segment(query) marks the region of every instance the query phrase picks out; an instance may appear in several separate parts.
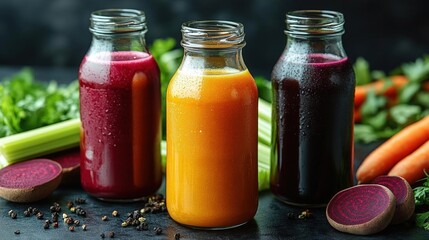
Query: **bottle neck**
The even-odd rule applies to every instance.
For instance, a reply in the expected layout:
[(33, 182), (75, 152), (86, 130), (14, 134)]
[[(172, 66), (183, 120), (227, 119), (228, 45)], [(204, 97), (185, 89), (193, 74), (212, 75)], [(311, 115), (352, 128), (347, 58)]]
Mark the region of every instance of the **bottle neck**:
[(131, 51), (148, 52), (145, 39), (145, 34), (147, 31), (146, 20), (144, 12), (138, 10), (128, 9), (108, 9), (92, 12), (90, 19), (90, 30), (93, 36), (90, 48), (88, 54), (99, 52)]
[(336, 56), (340, 58), (344, 58), (347, 57), (346, 53), (343, 47), (342, 42), (341, 36), (336, 36), (313, 38), (297, 38), (292, 36), (288, 36), (285, 50), (285, 54), (301, 55), (318, 54), (328, 54)]
[(287, 41), (285, 53), (296, 56), (314, 54), (330, 54), (342, 58), (346, 57), (341, 38), (344, 32), (344, 18), (341, 13), (332, 11), (316, 10), (300, 10), (286, 13), (286, 28), (285, 33), (287, 36)]
[(242, 56), (242, 49), (245, 45), (244, 36), (244, 28), (242, 24), (228, 21), (207, 20), (209, 21), (195, 21), (185, 22), (182, 26), (182, 39), (181, 44), (184, 49), (184, 57), (180, 69), (233, 69), (241, 71), (246, 69)]
[(246, 70), (247, 68), (244, 62), (242, 55), (242, 49), (240, 48), (236, 49), (220, 50), (186, 49), (185, 47), (183, 60), (180, 66), (180, 69), (201, 69), (199, 70), (207, 69), (234, 69), (240, 71)]
[(146, 43), (145, 36), (145, 32), (132, 32), (134, 33), (110, 34), (93, 34), (91, 45), (88, 53), (105, 52), (128, 51), (149, 52)]

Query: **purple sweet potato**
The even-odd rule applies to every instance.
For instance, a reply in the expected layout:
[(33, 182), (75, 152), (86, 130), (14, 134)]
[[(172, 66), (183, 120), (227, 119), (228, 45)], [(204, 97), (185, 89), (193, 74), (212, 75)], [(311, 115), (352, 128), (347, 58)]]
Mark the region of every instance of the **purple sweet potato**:
[(394, 195), (396, 199), (396, 208), (394, 216), (392, 220), (392, 224), (398, 224), (406, 221), (411, 218), (413, 214), (415, 209), (415, 205), (414, 194), (412, 189), (408, 182), (403, 178), (399, 176), (379, 176), (371, 183), (375, 184), (379, 184), (384, 186), (391, 190)]
[(60, 164), (48, 159), (34, 159), (7, 166), (0, 170), (0, 197), (13, 202), (34, 202), (46, 198), (58, 187), (61, 182), (62, 176), (62, 168)]
[(367, 235), (379, 232), (386, 228), (390, 223), (395, 212), (396, 200), (392, 192), (386, 187), (376, 184), (365, 184), (348, 188), (337, 193), (329, 202), (326, 209), (326, 214), (329, 224), (339, 231), (360, 235)]

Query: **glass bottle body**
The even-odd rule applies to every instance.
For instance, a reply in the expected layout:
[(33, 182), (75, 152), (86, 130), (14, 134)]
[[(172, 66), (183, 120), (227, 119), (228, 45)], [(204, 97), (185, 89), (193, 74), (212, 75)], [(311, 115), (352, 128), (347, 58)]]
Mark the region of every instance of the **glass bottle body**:
[(330, 199), (336, 192), (353, 185), (353, 105), (355, 81), (352, 67), (342, 47), (341, 34), (326, 34), (306, 36), (300, 36), (290, 32), (288, 36), (286, 48), (274, 68), (272, 74), (273, 98), (273, 112), (271, 168), (271, 191), (279, 198), (287, 203), (294, 205), (319, 206), (326, 205)]
[[(190, 47), (181, 41), (185, 49), (183, 62), (169, 84), (167, 92), (167, 164), (166, 185), (167, 206), (170, 216), (176, 221), (182, 224), (193, 227), (214, 229), (234, 227), (243, 224), (252, 219), (256, 212), (258, 199), (257, 169), (257, 91), (255, 83), (251, 75), (245, 66), (241, 56), (241, 46), (224, 47), (214, 49), (209, 46)], [(190, 22), (193, 27), (201, 27), (198, 22)], [(184, 38), (190, 37), (184, 34)]]
[[(145, 30), (118, 32), (100, 33), (101, 29), (92, 29), (93, 37), (90, 49), (84, 58), (79, 69), (80, 101), (82, 127), (81, 134), (81, 182), (85, 191), (98, 198), (113, 201), (118, 200), (129, 201), (136, 200), (153, 193), (159, 188), (162, 178), (160, 151), (161, 129), (161, 105), (159, 69), (154, 59), (146, 49), (144, 38)], [(94, 12), (105, 17), (107, 13)]]

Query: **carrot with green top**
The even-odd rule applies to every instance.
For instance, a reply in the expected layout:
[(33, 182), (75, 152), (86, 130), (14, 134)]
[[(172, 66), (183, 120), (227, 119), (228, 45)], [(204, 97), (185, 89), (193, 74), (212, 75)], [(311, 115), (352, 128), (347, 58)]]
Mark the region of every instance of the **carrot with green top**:
[(355, 108), (359, 107), (364, 102), (369, 91), (373, 90), (378, 95), (382, 94), (390, 98), (396, 98), (397, 94), (398, 94), (398, 90), (408, 83), (407, 77), (402, 75), (396, 75), (388, 77), (391, 81), (391, 85), (387, 86), (388, 82), (384, 79), (380, 79), (370, 83), (364, 85), (356, 86), (355, 91), (355, 95), (354, 100)]
[(412, 153), (403, 159), (398, 162), (390, 171), (387, 175), (394, 176), (400, 176), (407, 180), (411, 186), (419, 180), (425, 178), (425, 172), (429, 171), (429, 140), (420, 147)]
[(357, 170), (356, 176), (359, 183), (367, 183), (372, 181), (378, 176), (388, 174), (391, 169), (401, 160), (412, 153), (422, 145), (429, 140), (429, 116), (428, 116), (406, 127), (386, 141), (367, 156)]

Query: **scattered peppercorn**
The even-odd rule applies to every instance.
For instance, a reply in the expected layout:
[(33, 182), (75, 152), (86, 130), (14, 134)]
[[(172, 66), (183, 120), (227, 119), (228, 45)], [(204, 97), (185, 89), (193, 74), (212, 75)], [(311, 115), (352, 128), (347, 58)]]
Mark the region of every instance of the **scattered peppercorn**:
[(87, 225), (85, 224), (82, 225), (82, 230), (85, 231), (87, 230)]
[(56, 228), (60, 227), (59, 226), (58, 222), (57, 221), (53, 223), (53, 227)]
[(75, 198), (75, 203), (78, 204), (85, 204), (86, 203), (86, 199), (82, 198), (77, 198), (76, 200)]
[(119, 216), (119, 212), (116, 210), (115, 209), (112, 213), (113, 218), (114, 217), (118, 217)]
[(65, 213), (63, 213), (62, 216), (63, 219), (68, 218), (68, 215)]
[(59, 204), (55, 202), (51, 207), (50, 205), (50, 209), (51, 213), (56, 212), (61, 212), (61, 208)]
[(155, 227), (154, 230), (156, 234), (156, 235), (160, 235), (162, 233), (162, 229), (159, 227)]
[(109, 238), (114, 238), (115, 234), (113, 231), (110, 231), (108, 234)]
[(40, 213), (40, 210), (36, 208), (32, 208), (32, 211), (31, 211), (33, 215), (38, 215), (36, 214)]
[(102, 234), (101, 232), (100, 237), (104, 239), (105, 238), (105, 234), (103, 232)]
[(76, 212), (76, 208), (75, 207), (71, 207), (70, 210), (70, 212), (75, 213)]
[(26, 210), (23, 212), (24, 216), (25, 217), (30, 217), (31, 213), (27, 210)]
[(14, 234), (19, 235), (20, 234), (20, 230), (16, 230), (14, 233)]
[(37, 219), (43, 219), (44, 215), (43, 213), (39, 211), (36, 215)]
[(102, 216), (101, 220), (104, 221), (108, 221), (108, 217), (105, 215), (103, 216)]
[(74, 224), (77, 226), (81, 225), (80, 224), (80, 221), (78, 220), (74, 220)]
[(49, 229), (50, 225), (48, 221), (47, 223), (45, 220), (43, 227), (45, 229)]
[(67, 202), (67, 208), (69, 209), (73, 207), (74, 205), (75, 204), (71, 201)]
[(301, 212), (301, 214), (297, 217), (300, 219), (307, 219), (312, 217), (312, 214), (309, 209), (304, 210), (306, 211)]
[(180, 239), (181, 236), (180, 233), (176, 233), (174, 236), (174, 237), (176, 240)]
[(65, 217), (64, 222), (69, 225), (70, 225), (74, 223), (74, 219), (70, 217), (66, 218)]
[(16, 219), (17, 218), (17, 214), (14, 210), (10, 210), (8, 213), (8, 214), (12, 219)]
[(69, 231), (73, 232), (74, 230), (75, 232), (75, 227), (73, 226), (69, 226)]
[(77, 207), (76, 208), (75, 213), (80, 216), (85, 217), (86, 217), (86, 211), (84, 210), (79, 206)]
[(287, 215), (288, 219), (291, 219), (292, 220), (296, 218), (295, 214), (293, 212), (289, 212)]

